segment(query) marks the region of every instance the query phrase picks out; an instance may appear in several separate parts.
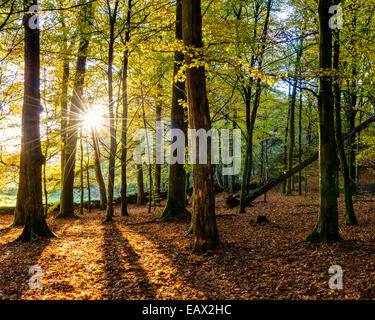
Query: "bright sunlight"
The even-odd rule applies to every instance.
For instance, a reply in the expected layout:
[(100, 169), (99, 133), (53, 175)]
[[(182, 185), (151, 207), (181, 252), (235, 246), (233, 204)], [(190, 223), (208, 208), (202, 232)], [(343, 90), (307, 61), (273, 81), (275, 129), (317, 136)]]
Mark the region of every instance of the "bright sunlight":
[(86, 111), (82, 116), (83, 125), (82, 123), (83, 128), (89, 130), (96, 129), (100, 129), (104, 127), (105, 125), (105, 116), (104, 112), (105, 108), (103, 105), (94, 105)]

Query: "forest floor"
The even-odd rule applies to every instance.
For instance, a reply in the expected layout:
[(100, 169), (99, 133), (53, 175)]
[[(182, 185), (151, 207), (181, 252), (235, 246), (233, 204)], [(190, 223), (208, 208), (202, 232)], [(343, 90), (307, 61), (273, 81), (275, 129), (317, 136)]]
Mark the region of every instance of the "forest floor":
[[(276, 191), (268, 192), (268, 204), (259, 199), (243, 214), (238, 214), (236, 209), (227, 209), (222, 194), (217, 196), (216, 210), (218, 227), (221, 242), (216, 250), (202, 256), (192, 255), (190, 251), (191, 236), (184, 235), (190, 224), (190, 220), (178, 220), (170, 222), (154, 222), (163, 208), (153, 209), (152, 214), (147, 213), (147, 206), (130, 206), (130, 217), (119, 217), (119, 207), (112, 223), (103, 223), (104, 212), (87, 213), (81, 219), (69, 220), (48, 218), (48, 223), (58, 237), (50, 240), (42, 240), (33, 244), (14, 242), (23, 228), (4, 229), (0, 231), (0, 298), (5, 299), (375, 299), (375, 194), (365, 193), (355, 197), (354, 204), (360, 227), (346, 226), (344, 222), (344, 200), (340, 196), (340, 233), (343, 240), (338, 243), (324, 245), (303, 243), (303, 239), (312, 229), (317, 219), (318, 207), (318, 193), (305, 196), (284, 196)], [(344, 273), (344, 288), (340, 290), (329, 290), (328, 281), (331, 276), (328, 272), (330, 265), (340, 265)], [(29, 267), (38, 264), (42, 269), (42, 289), (29, 289)], [(0, 218), (0, 230), (11, 224), (12, 216), (3, 214)], [(248, 223), (260, 214), (266, 215), (270, 222), (262, 224)]]

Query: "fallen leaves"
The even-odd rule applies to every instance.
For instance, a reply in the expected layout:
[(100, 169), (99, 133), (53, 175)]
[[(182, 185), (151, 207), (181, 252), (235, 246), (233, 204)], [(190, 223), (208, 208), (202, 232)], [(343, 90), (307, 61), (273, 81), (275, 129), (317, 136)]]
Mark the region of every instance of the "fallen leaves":
[[(0, 296), (4, 299), (361, 299), (375, 299), (375, 217), (372, 212), (375, 196), (367, 194), (356, 197), (355, 207), (360, 227), (351, 227), (344, 225), (343, 198), (340, 199), (340, 231), (343, 241), (326, 245), (304, 243), (303, 238), (313, 227), (316, 221), (317, 197), (290, 196), (286, 197), (273, 190), (268, 195), (268, 204), (258, 201), (243, 214), (237, 214), (236, 209), (227, 209), (222, 194), (217, 197), (217, 220), (221, 243), (216, 250), (202, 256), (197, 256), (190, 253), (191, 236), (184, 236), (191, 222), (187, 220), (177, 220), (170, 222), (158, 222), (154, 221), (163, 208), (156, 208), (150, 216), (146, 207), (129, 206), (130, 217), (119, 217), (118, 207), (113, 223), (103, 223), (104, 213), (97, 211), (78, 220), (58, 219), (47, 219), (52, 229), (59, 237), (34, 244), (14, 242), (22, 228), (0, 230)], [(330, 290), (328, 286), (328, 268), (334, 264), (341, 265), (344, 271), (344, 290)], [(43, 271), (43, 288), (33, 290), (28, 288), (28, 267), (39, 264)], [(265, 224), (249, 224), (249, 219), (254, 219), (259, 215), (265, 215), (271, 223)], [(0, 228), (6, 227), (12, 220), (11, 215), (1, 215)]]

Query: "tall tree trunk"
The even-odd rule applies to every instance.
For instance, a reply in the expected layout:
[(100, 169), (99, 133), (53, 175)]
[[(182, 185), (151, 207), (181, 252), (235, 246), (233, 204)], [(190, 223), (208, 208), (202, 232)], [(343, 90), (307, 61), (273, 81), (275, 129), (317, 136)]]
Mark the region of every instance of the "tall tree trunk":
[(83, 140), (82, 129), (81, 127), (80, 134), (80, 213), (82, 216), (84, 212), (83, 208), (84, 196), (84, 188), (83, 171), (83, 158), (84, 160), (83, 151)]
[[(200, 164), (199, 151), (199, 140), (197, 136), (195, 139), (197, 164), (193, 164), (193, 183), (194, 188), (193, 205), (193, 238), (192, 251), (198, 253), (205, 252), (206, 250), (215, 248), (219, 240), (215, 215), (215, 202), (213, 178), (213, 169), (211, 163), (211, 153), (207, 152), (208, 155), (207, 164)], [(207, 131), (211, 129), (209, 107), (206, 90), (205, 69), (203, 65), (198, 67), (190, 67), (186, 71), (187, 98), (189, 110), (189, 121), (191, 129), (203, 129)], [(185, 56), (186, 63), (190, 65), (193, 59), (201, 58), (194, 49), (198, 49), (203, 47), (202, 38), (202, 25), (201, 4), (201, 0), (183, 0), (182, 5), (182, 15), (183, 37), (185, 46), (193, 49), (192, 53)], [(211, 139), (208, 139), (208, 150), (210, 150), (211, 144)]]
[(100, 210), (105, 210), (107, 201), (106, 190), (106, 188), (102, 172), (101, 165), (101, 159), (100, 150), (97, 132), (95, 128), (92, 128), (91, 134), (93, 143), (94, 153), (94, 169), (97, 182), (99, 187), (100, 197)]
[[(287, 170), (288, 151), (288, 147), (287, 145), (288, 141), (289, 127), (290, 107), (288, 109), (287, 123), (286, 124), (284, 140), (284, 155), (283, 162), (285, 173)], [(282, 190), (283, 194), (286, 194), (287, 179), (283, 183)], [(290, 95), (290, 84), (289, 87), (289, 93), (288, 98)]]
[[(351, 69), (351, 73), (352, 79), (349, 86), (349, 107), (347, 111), (347, 118), (349, 125), (351, 131), (355, 126), (355, 121), (357, 113), (356, 107), (357, 103), (357, 81), (356, 79), (358, 71), (357, 68), (357, 55), (352, 55)], [(354, 196), (357, 192), (356, 179), (355, 160), (356, 156), (355, 145), (356, 137), (354, 136), (348, 140), (349, 146), (348, 165), (349, 173), (351, 184), (351, 191)], [(355, 38), (357, 23), (358, 8), (354, 3), (353, 7), (350, 5), (353, 16), (349, 29), (353, 35), (350, 41), (350, 45), (354, 48), (359, 45), (357, 40)]]
[(64, 58), (63, 59), (63, 71), (61, 85), (61, 95), (60, 99), (61, 115), (61, 142), (62, 146), (61, 151), (61, 185), (63, 182), (63, 177), (65, 165), (65, 153), (64, 146), (66, 146), (67, 129), (68, 111), (68, 93), (70, 70), (70, 60), (68, 56), (68, 46), (67, 42), (68, 42), (66, 33), (65, 28), (66, 28), (63, 15), (61, 15), (63, 31), (64, 32), (63, 47)]
[[(298, 76), (300, 72), (300, 63), (302, 55), (302, 40), (299, 45), (300, 46), (297, 52), (295, 67), (293, 86), (290, 103), (289, 129), (288, 157), (288, 168), (289, 172), (293, 167), (294, 159), (295, 133), (295, 110), (297, 91)], [(293, 189), (294, 183), (293, 178), (287, 180), (286, 191), (286, 195), (291, 195)]]
[[(250, 180), (251, 172), (253, 164), (252, 158), (253, 140), (253, 134), (256, 117), (258, 109), (260, 104), (261, 92), (262, 89), (261, 84), (261, 80), (259, 77), (256, 82), (256, 90), (254, 102), (250, 118), (250, 125), (248, 129), (246, 149), (245, 162), (243, 173), (243, 178), (241, 187), (240, 206), (239, 213), (245, 213), (246, 200), (247, 186)], [(266, 46), (268, 31), (268, 27), (270, 18), (270, 14), (273, 0), (268, 0), (267, 5), (267, 11), (263, 28), (262, 41), (260, 49), (259, 60), (258, 66), (261, 73), (263, 64), (263, 60)]]
[[(121, 142), (121, 216), (128, 216), (127, 201), (127, 136), (127, 127), (128, 105), (128, 89), (127, 84), (128, 72), (129, 50), (126, 48), (124, 52), (123, 62), (122, 79), (122, 102), (123, 108), (122, 119)], [(127, 27), (125, 33), (125, 45), (127, 45), (130, 39), (130, 28), (132, 5), (132, 0), (128, 0), (128, 4), (126, 25)]]
[[(320, 178), (319, 182), (320, 198), (319, 215), (318, 220), (312, 232), (306, 237), (305, 241), (327, 243), (327, 242), (340, 240), (338, 225), (338, 212), (335, 177), (337, 172), (338, 161), (336, 150), (337, 150), (335, 138), (334, 123), (334, 113), (332, 83), (332, 76), (328, 74), (324, 74), (319, 76), (319, 94), (318, 101), (319, 123), (319, 162)], [(330, 20), (329, 8), (331, 4), (331, 0), (319, 0), (319, 7), (318, 11), (319, 15), (319, 67), (327, 73), (332, 71), (332, 31), (329, 26), (329, 18)]]
[[(155, 162), (154, 181), (154, 194), (153, 201), (155, 206), (159, 206), (160, 204), (160, 198), (161, 178), (161, 164), (159, 164)], [(160, 122), (161, 120), (162, 105), (161, 96), (161, 91), (162, 87), (160, 82), (158, 85), (158, 91), (156, 104), (156, 116), (155, 118), (156, 122)], [(156, 157), (156, 152), (155, 154), (155, 159)]]
[[(303, 105), (302, 98), (302, 92), (300, 91), (299, 111), (299, 131), (298, 144), (299, 148), (298, 153), (298, 161), (300, 165), (302, 161), (302, 109)], [(298, 180), (298, 195), (301, 196), (302, 194), (302, 169), (299, 173)]]
[(144, 182), (143, 184), (143, 170), (142, 165), (137, 164), (136, 168), (137, 172), (137, 204), (140, 205), (144, 205), (145, 203)]
[[(234, 154), (233, 136), (233, 133), (234, 131), (237, 127), (235, 121), (233, 121), (232, 124), (232, 138), (230, 142), (231, 154), (232, 157), (237, 156), (239, 156)], [(230, 177), (230, 193), (233, 195), (235, 191), (235, 182), (236, 178), (235, 175), (232, 174)], [(237, 113), (235, 108), (233, 118), (236, 119), (237, 117)]]
[[(351, 225), (358, 225), (358, 223), (354, 212), (349, 171), (346, 159), (344, 145), (342, 137), (341, 104), (341, 94), (340, 81), (337, 77), (334, 82), (335, 121), (335, 134), (339, 157), (341, 170), (344, 182), (344, 194), (345, 198), (346, 218), (346, 224)], [(333, 67), (337, 75), (339, 74), (340, 44), (339, 41), (339, 30), (336, 30), (335, 34)]]
[(47, 181), (46, 168), (47, 162), (46, 160), (48, 155), (49, 147), (49, 128), (47, 125), (46, 136), (46, 144), (44, 158), (45, 160), (43, 164), (43, 183), (44, 201), (45, 205), (44, 206), (44, 212), (46, 218), (48, 214), (48, 198)]
[[(169, 165), (168, 193), (166, 206), (159, 218), (161, 219), (165, 219), (176, 216), (189, 214), (185, 207), (186, 206), (185, 197), (185, 187), (186, 173), (183, 164), (176, 163)], [(186, 138), (187, 136), (187, 126), (185, 116), (185, 111), (183, 106), (178, 101), (186, 101), (185, 88), (185, 82), (177, 81), (179, 82), (173, 82), (172, 91), (172, 96), (171, 119), (173, 129), (179, 129), (183, 131)], [(182, 0), (176, 0), (176, 13), (175, 34), (176, 40), (182, 40)], [(184, 57), (183, 53), (176, 51), (174, 55), (174, 69), (173, 78), (175, 78), (184, 61)]]
[[(265, 160), (264, 167), (264, 178), (266, 183), (268, 179), (268, 139), (266, 139), (265, 142), (265, 157), (264, 162)], [(267, 203), (267, 194), (265, 191), (264, 196), (264, 203)]]
[(112, 14), (109, 1), (107, 1), (108, 5), (110, 24), (110, 37), (109, 41), (108, 62), (108, 85), (109, 107), (109, 113), (110, 147), (109, 161), (108, 174), (108, 195), (105, 221), (107, 222), (111, 221), (114, 213), (113, 197), (114, 197), (115, 170), (116, 154), (117, 147), (116, 134), (116, 130), (113, 107), (114, 103), (113, 98), (113, 67), (114, 45), (115, 37), (114, 33), (117, 15), (117, 11), (119, 2), (117, 0), (115, 3), (114, 9)]
[[(20, 194), (19, 200), (23, 202), (23, 208), (25, 216), (25, 226), (19, 240), (32, 242), (38, 237), (54, 237), (53, 233), (49, 228), (46, 222), (43, 210), (42, 191), (42, 166), (45, 160), (42, 154), (40, 135), (40, 113), (43, 111), (40, 103), (40, 33), (38, 28), (32, 29), (29, 26), (29, 21), (32, 16), (30, 13), (26, 13), (23, 20), (24, 26), (25, 38), (24, 57), (25, 61), (24, 88), (24, 95), (22, 115), (22, 129), (23, 141), (22, 145), (23, 163), (19, 163), (23, 167), (20, 172), (23, 176), (24, 188)], [(36, 0), (31, 1), (23, 0), (25, 12), (29, 12), (30, 6), (38, 4)]]
[(76, 217), (74, 210), (74, 185), (75, 171), (78, 128), (81, 120), (79, 116), (82, 110), (82, 99), (84, 83), (84, 79), (86, 70), (86, 63), (90, 38), (90, 34), (93, 18), (93, 13), (92, 2), (88, 2), (81, 7), (81, 17), (80, 26), (81, 30), (76, 67), (75, 78), (74, 82), (73, 93), (69, 115), (69, 121), (68, 125), (69, 131), (66, 138), (66, 145), (62, 147), (65, 151), (65, 162), (61, 195), (60, 210), (58, 217)]
[[(152, 187), (152, 173), (151, 158), (151, 154), (149, 137), (150, 136), (146, 135), (146, 143), (148, 159), (147, 158), (148, 166), (149, 186), (149, 198), (148, 209), (148, 213), (151, 213), (152, 197), (153, 192)], [(145, 110), (145, 103), (143, 89), (143, 85), (142, 80), (140, 85), (141, 91), (141, 98), (142, 112), (142, 116), (144, 128), (145, 132), (147, 130), (147, 126)], [(143, 184), (143, 173), (142, 175), (142, 186)]]
[(90, 214), (91, 212), (91, 192), (90, 173), (90, 155), (89, 150), (88, 139), (86, 135), (86, 152), (87, 156), (86, 169), (87, 189), (88, 195), (88, 205), (87, 209)]

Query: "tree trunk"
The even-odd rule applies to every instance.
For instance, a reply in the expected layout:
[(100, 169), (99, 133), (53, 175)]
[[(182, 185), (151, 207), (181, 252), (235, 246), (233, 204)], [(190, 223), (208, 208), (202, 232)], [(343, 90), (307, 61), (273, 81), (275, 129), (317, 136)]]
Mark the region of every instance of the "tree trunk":
[[(287, 166), (288, 154), (287, 152), (288, 150), (287, 146), (289, 129), (289, 124), (290, 110), (290, 106), (288, 109), (287, 123), (286, 124), (284, 140), (284, 155), (283, 162), (285, 173), (287, 170)], [(282, 190), (283, 194), (286, 194), (286, 190), (287, 180), (284, 180)], [(289, 93), (288, 98), (290, 95), (290, 84), (289, 87)]]
[[(319, 94), (318, 101), (319, 123), (319, 164), (320, 178), (319, 182), (320, 198), (319, 215), (318, 220), (312, 232), (304, 240), (311, 242), (319, 242), (324, 243), (341, 240), (338, 229), (338, 212), (335, 177), (337, 172), (338, 161), (336, 150), (337, 150), (335, 138), (334, 123), (334, 113), (332, 83), (332, 76), (328, 74), (324, 74), (319, 76)], [(332, 32), (328, 23), (330, 18), (329, 9), (331, 2), (330, 0), (319, 0), (319, 22), (320, 26), (319, 31), (319, 65), (320, 69), (327, 73), (332, 71)]]
[[(213, 177), (213, 172), (211, 162), (211, 153), (207, 152), (208, 155), (207, 164), (200, 164), (199, 151), (199, 140), (197, 136), (195, 142), (197, 148), (196, 153), (197, 164), (193, 164), (193, 183), (194, 188), (193, 205), (193, 239), (192, 248), (193, 252), (198, 253), (205, 252), (206, 250), (215, 248), (219, 240), (215, 215), (215, 203)], [(198, 67), (190, 67), (186, 71), (187, 98), (189, 110), (189, 121), (191, 129), (203, 129), (207, 131), (211, 129), (209, 108), (206, 90), (205, 69), (203, 65)], [(182, 12), (183, 38), (185, 46), (195, 49), (203, 48), (202, 37), (202, 25), (201, 4), (201, 0), (182, 1)], [(191, 53), (185, 56), (186, 63), (190, 65), (193, 59), (199, 59), (201, 58), (194, 49)], [(208, 150), (210, 150), (211, 142), (209, 137), (208, 142)]]
[[(294, 159), (295, 133), (295, 110), (297, 91), (297, 85), (298, 81), (297, 77), (300, 72), (300, 63), (302, 55), (302, 40), (299, 45), (300, 47), (297, 52), (295, 67), (293, 86), (290, 103), (289, 127), (288, 158), (288, 168), (289, 172), (293, 167)], [(286, 195), (291, 195), (294, 187), (294, 182), (293, 178), (287, 180), (286, 191)]]
[[(64, 55), (63, 66), (63, 70), (61, 86), (61, 96), (60, 100), (61, 112), (61, 142), (62, 146), (61, 153), (61, 185), (63, 182), (63, 177), (65, 165), (65, 153), (64, 146), (66, 146), (67, 129), (68, 111), (68, 90), (69, 86), (70, 66), (70, 60), (68, 56), (67, 37), (64, 33), (63, 46)], [(65, 31), (65, 24), (62, 16), (62, 26)]]
[(89, 30), (91, 29), (93, 17), (92, 2), (83, 5), (81, 9), (81, 20), (79, 23), (81, 30), (77, 61), (72, 100), (69, 115), (69, 124), (68, 122), (69, 131), (66, 138), (67, 139), (66, 144), (63, 148), (65, 152), (65, 164), (63, 178), (63, 182), (61, 194), (60, 209), (60, 214), (56, 217), (76, 217), (74, 210), (74, 185), (77, 142), (77, 133), (81, 120), (79, 116), (82, 110), (82, 99), (84, 83), (84, 79), (86, 70), (86, 63), (88, 51), (90, 36)]
[[(247, 138), (246, 150), (245, 161), (242, 184), (241, 187), (240, 208), (239, 213), (245, 213), (247, 187), (250, 180), (253, 163), (252, 159), (253, 139), (253, 134), (256, 117), (258, 108), (259, 108), (261, 95), (261, 80), (259, 77), (256, 82), (256, 90), (253, 108), (251, 113), (250, 120), (250, 124), (248, 129)], [(262, 42), (260, 50), (258, 71), (262, 71), (263, 60), (265, 51), (268, 32), (268, 28), (272, 3), (273, 0), (268, 0), (267, 5), (267, 11), (264, 24), (262, 38)]]
[(82, 128), (80, 131), (80, 213), (82, 216), (84, 212), (83, 208), (84, 196), (84, 190), (83, 171), (83, 143)]
[[(302, 100), (302, 92), (300, 92), (299, 111), (299, 131), (298, 144), (299, 148), (298, 153), (298, 161), (300, 165), (302, 161), (302, 109), (303, 105)], [(298, 195), (301, 196), (302, 194), (302, 171), (303, 170), (299, 171), (298, 182)]]
[[(232, 124), (232, 130), (233, 128), (232, 134), (232, 138), (230, 142), (231, 154), (232, 157), (237, 156), (239, 156), (234, 154), (233, 137), (233, 133), (234, 131), (237, 127), (235, 121), (233, 121)], [(230, 178), (230, 193), (233, 195), (235, 191), (235, 185), (236, 179), (235, 175), (231, 175)], [(233, 118), (236, 119), (237, 117), (237, 113), (235, 108)]]
[[(340, 80), (336, 78), (334, 84), (335, 120), (335, 134), (339, 157), (341, 170), (343, 176), (344, 184), (345, 207), (346, 209), (346, 224), (351, 225), (358, 225), (358, 223), (354, 212), (349, 171), (346, 159), (344, 145), (342, 138), (342, 131), (341, 108), (341, 95)], [(338, 76), (340, 53), (339, 32), (337, 29), (335, 33), (334, 50), (334, 55), (333, 66)]]
[[(185, 207), (186, 206), (185, 197), (185, 187), (186, 173), (183, 164), (176, 163), (169, 165), (168, 194), (166, 206), (158, 219), (165, 219), (172, 217), (189, 214)], [(183, 106), (178, 101), (186, 101), (185, 88), (185, 82), (178, 82), (173, 82), (172, 94), (171, 120), (173, 129), (179, 129), (183, 131), (186, 138), (187, 136), (187, 126), (185, 116), (185, 111)], [(176, 40), (182, 40), (182, 0), (176, 0), (176, 13), (175, 34)], [(180, 52), (176, 50), (174, 57), (174, 69), (173, 78), (175, 78), (184, 61), (184, 55)]]
[(110, 37), (109, 41), (108, 62), (108, 79), (109, 113), (110, 149), (109, 159), (108, 176), (108, 195), (105, 221), (107, 222), (111, 221), (114, 214), (114, 206), (113, 204), (115, 176), (116, 150), (117, 150), (116, 131), (113, 106), (114, 105), (113, 96), (113, 69), (114, 43), (115, 39), (114, 32), (117, 15), (117, 11), (119, 2), (117, 0), (115, 3), (113, 14), (112, 14), (109, 2), (108, 1), (108, 6), (110, 22)]
[(143, 170), (142, 165), (137, 164), (137, 205), (144, 205), (145, 203), (144, 182), (143, 184)]
[(43, 182), (44, 200), (44, 204), (45, 202), (44, 209), (44, 214), (47, 219), (48, 211), (48, 196), (47, 183), (46, 168), (47, 162), (46, 160), (48, 155), (49, 145), (49, 129), (47, 125), (46, 136), (46, 145), (44, 157), (45, 160), (43, 164)]
[[(154, 181), (154, 193), (153, 202), (155, 206), (160, 206), (160, 198), (161, 178), (161, 164), (159, 164), (155, 162)], [(159, 82), (158, 87), (158, 91), (156, 105), (157, 103), (156, 110), (156, 116), (155, 118), (156, 122), (162, 121), (161, 120), (162, 105), (161, 98), (161, 85)]]
[[(22, 129), (23, 141), (22, 145), (23, 163), (19, 163), (23, 167), (19, 174), (23, 174), (24, 187), (18, 198), (22, 203), (25, 216), (25, 226), (18, 240), (32, 242), (38, 237), (51, 237), (55, 236), (46, 223), (45, 216), (43, 211), (42, 190), (42, 166), (45, 160), (42, 154), (40, 135), (40, 113), (43, 111), (40, 103), (40, 37), (39, 29), (30, 29), (29, 21), (33, 14), (26, 13), (23, 21), (24, 25), (25, 37), (24, 57), (25, 61), (24, 88), (24, 95), (22, 115)], [(25, 12), (29, 12), (30, 6), (37, 5), (37, 0), (29, 1), (23, 0)]]
[(90, 214), (91, 212), (91, 191), (90, 174), (90, 169), (89, 171), (90, 165), (90, 156), (89, 152), (88, 139), (86, 135), (86, 151), (87, 155), (86, 172), (87, 183), (88, 199), (88, 207), (87, 209)]
[[(123, 108), (122, 119), (121, 142), (121, 216), (128, 216), (127, 201), (127, 127), (128, 105), (128, 88), (127, 86), (128, 70), (129, 50), (125, 48), (123, 60), (122, 81), (122, 102)], [(130, 24), (131, 20), (132, 0), (128, 0), (127, 18), (126, 23), (127, 26), (125, 34), (125, 45), (129, 42), (130, 38)]]
[(94, 169), (97, 182), (99, 187), (100, 197), (100, 210), (105, 210), (107, 201), (106, 190), (106, 188), (101, 168), (101, 160), (100, 151), (97, 133), (95, 128), (93, 128), (91, 132), (92, 139), (93, 143), (94, 153)]

